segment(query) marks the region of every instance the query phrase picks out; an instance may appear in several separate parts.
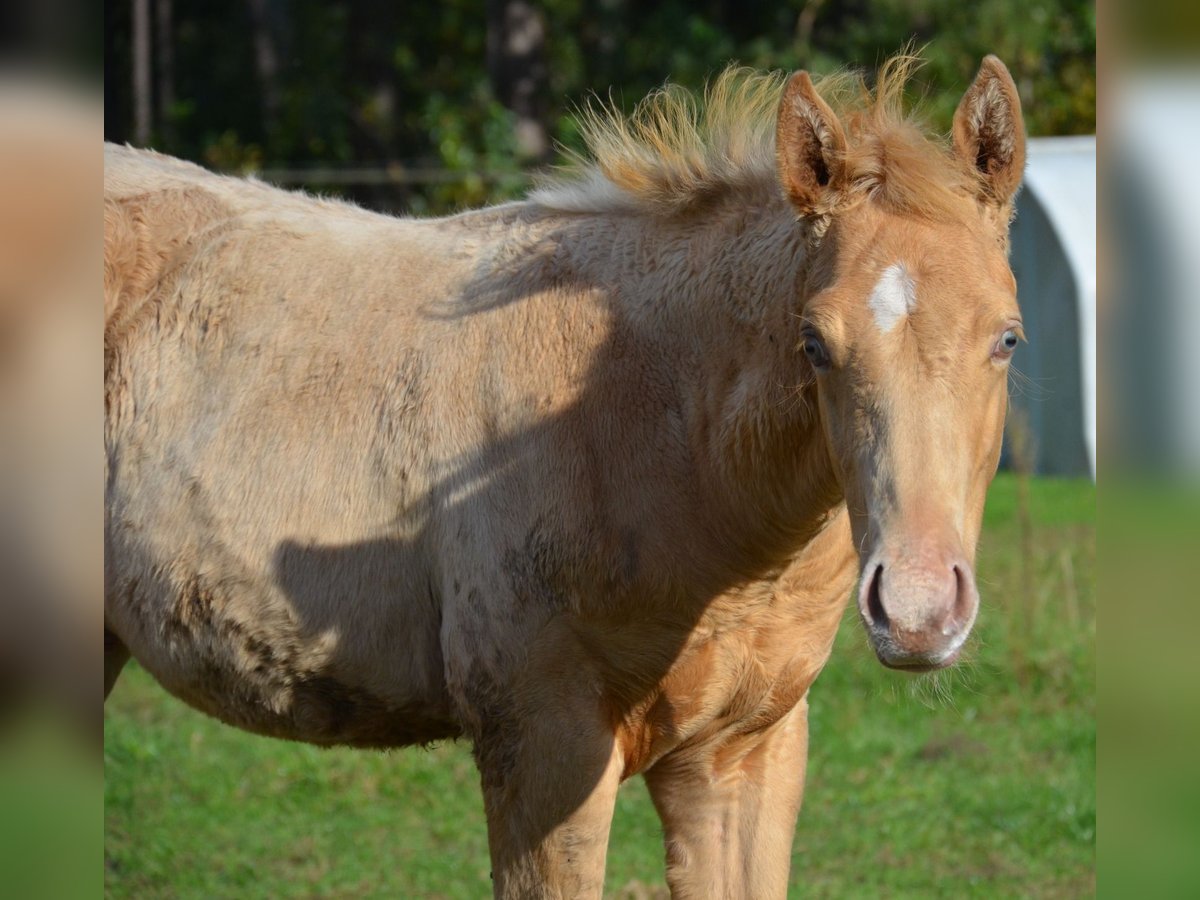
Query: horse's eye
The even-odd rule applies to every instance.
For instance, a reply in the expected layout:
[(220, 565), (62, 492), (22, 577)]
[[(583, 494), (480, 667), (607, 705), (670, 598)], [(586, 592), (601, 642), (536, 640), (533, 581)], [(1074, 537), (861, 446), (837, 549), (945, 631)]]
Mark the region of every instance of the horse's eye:
[(812, 333), (805, 333), (803, 337), (803, 349), (812, 366), (819, 371), (827, 370), (831, 366), (827, 351), (819, 337)]
[(1004, 332), (999, 341), (993, 354), (1000, 358), (1005, 358), (1012, 355), (1016, 348), (1020, 339), (1020, 335), (1016, 329), (1009, 329)]

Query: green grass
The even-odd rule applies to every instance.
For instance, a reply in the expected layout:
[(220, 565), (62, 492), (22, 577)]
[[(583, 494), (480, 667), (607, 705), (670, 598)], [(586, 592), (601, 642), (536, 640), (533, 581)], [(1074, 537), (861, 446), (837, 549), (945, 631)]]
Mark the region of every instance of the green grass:
[[(984, 604), (967, 659), (952, 671), (918, 679), (886, 671), (873, 659), (857, 622), (847, 615), (831, 662), (812, 690), (810, 778), (794, 846), (792, 897), (1074, 897), (1094, 893), (1095, 785), (1095, 489), (1087, 482), (1034, 480), (1023, 516), (1017, 479), (1002, 474), (991, 491), (977, 567)], [(105, 895), (113, 898), (480, 897), (490, 893), (486, 836), (476, 774), (465, 744), (388, 753), (325, 749), (252, 737), (216, 723), (170, 698), (133, 664), (119, 682), (106, 709)], [(607, 885), (614, 897), (665, 896), (659, 825), (640, 779), (620, 792), (610, 848)]]

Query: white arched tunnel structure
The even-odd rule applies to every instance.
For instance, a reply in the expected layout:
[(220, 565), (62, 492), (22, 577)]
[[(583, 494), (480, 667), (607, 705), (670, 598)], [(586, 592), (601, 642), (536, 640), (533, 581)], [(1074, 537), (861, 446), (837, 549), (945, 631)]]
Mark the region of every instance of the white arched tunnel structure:
[(1047, 474), (1096, 476), (1096, 143), (1095, 136), (1030, 139), (1028, 147), (1028, 163), (1011, 235), (1011, 258), (1029, 344), (1018, 351), (1014, 364), (1026, 378), (1016, 378), (1012, 389), (1012, 405), (1030, 426), (1035, 471)]

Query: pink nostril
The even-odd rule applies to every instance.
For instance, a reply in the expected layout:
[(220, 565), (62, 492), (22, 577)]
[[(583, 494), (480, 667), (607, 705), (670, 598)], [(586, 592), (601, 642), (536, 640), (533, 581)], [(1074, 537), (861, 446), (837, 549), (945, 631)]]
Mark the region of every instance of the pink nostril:
[(956, 632), (961, 623), (965, 621), (964, 615), (966, 603), (966, 596), (964, 576), (960, 567), (956, 564), (950, 567), (950, 573), (953, 577), (944, 585), (948, 591), (943, 608), (944, 612), (939, 620), (934, 620), (944, 636)]
[(955, 597), (949, 622), (955, 629), (969, 625), (973, 620), (978, 606), (978, 597), (970, 571), (960, 564), (956, 564), (952, 566), (955, 578)]
[(883, 606), (881, 594), (883, 571), (883, 566), (879, 563), (872, 573), (867, 594), (867, 610), (871, 623), (876, 627), (885, 631), (891, 623)]

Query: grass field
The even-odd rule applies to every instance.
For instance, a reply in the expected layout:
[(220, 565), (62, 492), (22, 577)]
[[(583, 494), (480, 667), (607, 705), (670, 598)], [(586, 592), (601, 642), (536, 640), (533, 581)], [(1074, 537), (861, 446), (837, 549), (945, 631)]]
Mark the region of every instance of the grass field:
[[(983, 604), (969, 654), (953, 671), (916, 679), (885, 670), (874, 660), (857, 621), (847, 615), (831, 662), (812, 690), (810, 777), (793, 851), (792, 897), (1077, 897), (1095, 893), (1095, 489), (1089, 482), (1017, 479), (1002, 474), (991, 491), (977, 567)], [(111, 898), (480, 897), (490, 894), (488, 855), (479, 788), (466, 744), (385, 753), (320, 749), (254, 737), (218, 724), (170, 698), (133, 664), (118, 683), (106, 709), (105, 894)], [(607, 886), (615, 897), (665, 897), (660, 829), (643, 784), (635, 778), (620, 793), (609, 854)]]

